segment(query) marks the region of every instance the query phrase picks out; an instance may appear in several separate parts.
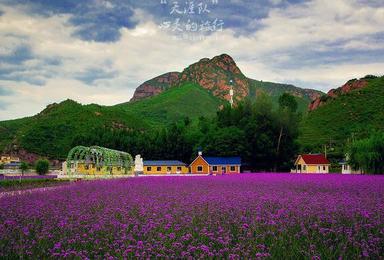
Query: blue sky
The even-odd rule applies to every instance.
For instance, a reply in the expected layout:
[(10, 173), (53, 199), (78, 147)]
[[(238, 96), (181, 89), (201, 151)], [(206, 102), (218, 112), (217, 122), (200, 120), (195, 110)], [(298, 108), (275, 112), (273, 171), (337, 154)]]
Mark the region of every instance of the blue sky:
[[(160, 4), (160, 0), (115, 0), (0, 0), (0, 120), (29, 116), (37, 113), (49, 104), (71, 98), (83, 103), (95, 103), (110, 105), (128, 101), (138, 85), (151, 78), (169, 71), (178, 71), (204, 57), (211, 57), (224, 53), (231, 55), (245, 75), (251, 78), (268, 81), (291, 83), (304, 88), (312, 88), (326, 91), (339, 86), (351, 78), (361, 77), (367, 74), (384, 74), (384, 2), (380, 0), (310, 0), (306, 1), (270, 0), (217, 0), (216, 4), (209, 0), (167, 1), (167, 4)], [(204, 38), (196, 39), (197, 33), (173, 31), (177, 18), (183, 31), (188, 23), (200, 26), (206, 22), (221, 24), (212, 31), (204, 32)], [(176, 1), (179, 11), (192, 6), (193, 13), (171, 13)], [(206, 11), (199, 14), (199, 7), (206, 6)], [(163, 28), (166, 23), (170, 24), (170, 28)]]

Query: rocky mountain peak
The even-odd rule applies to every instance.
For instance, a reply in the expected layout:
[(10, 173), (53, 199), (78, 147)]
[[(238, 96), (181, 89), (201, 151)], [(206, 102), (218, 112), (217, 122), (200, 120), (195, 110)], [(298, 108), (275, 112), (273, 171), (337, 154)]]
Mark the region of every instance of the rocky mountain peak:
[(232, 57), (227, 54), (222, 54), (211, 58), (205, 58), (201, 59), (197, 62), (190, 65), (181, 72), (170, 72), (157, 77), (143, 83), (137, 88), (131, 101), (136, 101), (159, 94), (171, 87), (177, 87), (187, 82), (195, 83), (206, 89), (216, 97), (226, 100), (230, 100), (230, 89), (233, 88), (234, 92), (234, 99), (235, 103), (243, 99), (253, 93), (257, 87), (256, 93), (264, 90), (268, 93), (272, 93), (272, 95), (283, 92), (289, 92), (301, 98), (312, 100), (319, 97), (322, 93), (314, 90), (296, 88), (293, 86), (287, 86), (283, 84), (265, 83), (247, 78), (241, 71)]
[(327, 94), (317, 98), (310, 103), (308, 109), (309, 111), (313, 111), (327, 103), (329, 100), (334, 99), (340, 96), (348, 93), (354, 90), (361, 89), (367, 86), (368, 85), (368, 81), (364, 78), (358, 80), (356, 79), (350, 80), (342, 86), (336, 89), (333, 89), (329, 90)]
[(214, 95), (223, 99), (230, 100), (229, 91), (232, 86), (235, 94), (234, 99), (238, 101), (242, 99), (249, 94), (249, 83), (247, 78), (245, 77), (237, 66), (233, 58), (226, 54), (221, 54), (223, 55), (216, 56), (211, 59), (205, 58), (196, 63), (192, 64), (183, 71), (180, 76), (180, 83), (186, 82), (188, 81), (196, 83), (208, 90)]
[(230, 100), (229, 91), (232, 85), (235, 95), (235, 101), (240, 100), (247, 96), (249, 91), (249, 83), (247, 78), (242, 73), (231, 56), (227, 54), (222, 54), (214, 57), (212, 59), (204, 58), (184, 69), (182, 73), (175, 72), (167, 73), (146, 82), (141, 85), (137, 88), (131, 101), (135, 101), (158, 94), (170, 87), (174, 87), (187, 82), (193, 82), (198, 84), (209, 91), (214, 95), (220, 98)]
[(237, 66), (235, 62), (232, 57), (226, 54), (222, 54), (211, 59), (211, 62), (217, 66), (223, 69), (223, 70), (227, 70), (233, 73), (234, 73), (238, 74), (242, 72), (240, 70)]

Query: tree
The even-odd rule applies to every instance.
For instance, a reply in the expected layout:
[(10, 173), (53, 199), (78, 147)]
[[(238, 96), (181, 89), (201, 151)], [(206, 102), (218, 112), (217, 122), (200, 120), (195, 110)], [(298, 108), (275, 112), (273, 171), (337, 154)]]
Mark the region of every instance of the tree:
[(204, 151), (209, 155), (216, 156), (238, 156), (242, 155), (246, 152), (246, 148), (245, 137), (244, 131), (234, 126), (229, 126), (231, 127), (214, 129), (206, 135), (202, 142), (205, 147)]
[(185, 126), (189, 126), (191, 124), (191, 120), (187, 115), (184, 119), (184, 124)]
[(283, 93), (279, 98), (279, 105), (280, 109), (288, 109), (292, 112), (296, 112), (298, 107), (298, 104), (294, 96), (288, 93)]
[(49, 169), (49, 161), (45, 159), (41, 159), (37, 161), (36, 164), (35, 168), (36, 172), (40, 175), (46, 175), (44, 174), (48, 173)]
[(352, 143), (349, 148), (349, 162), (353, 169), (360, 169), (367, 173), (380, 174), (384, 174), (384, 132), (372, 134), (369, 138), (359, 140)]
[(21, 162), (20, 167), (21, 173), (22, 171), (22, 176), (24, 176), (25, 171), (27, 171), (29, 167), (27, 163), (25, 162)]
[[(291, 152), (295, 150), (295, 146), (290, 137), (296, 138), (298, 134), (298, 122), (299, 117), (296, 113), (298, 105), (295, 97), (288, 93), (285, 93), (279, 97), (279, 109), (276, 121), (279, 127), (279, 132), (276, 150), (276, 154), (277, 160), (275, 161), (275, 165), (274, 169), (276, 172), (279, 164), (281, 168), (281, 164), (288, 158), (283, 159), (281, 155), (289, 156), (293, 156), (294, 153)], [(285, 147), (285, 153), (281, 153), (281, 148), (284, 137), (286, 142)], [(290, 147), (292, 149), (286, 149)]]

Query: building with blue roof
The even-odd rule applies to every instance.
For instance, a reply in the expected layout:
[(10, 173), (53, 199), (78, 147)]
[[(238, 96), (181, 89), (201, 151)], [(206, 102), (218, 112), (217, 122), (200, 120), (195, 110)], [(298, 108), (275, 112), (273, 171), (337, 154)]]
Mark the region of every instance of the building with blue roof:
[(11, 162), (3, 165), (4, 169), (19, 169), (21, 165), (21, 162)]
[(143, 161), (143, 173), (149, 175), (153, 175), (174, 174), (185, 174), (189, 173), (189, 170), (188, 165), (180, 161), (174, 160), (145, 160), (147, 161)]
[(191, 173), (196, 174), (239, 174), (241, 169), (241, 157), (204, 157), (200, 151), (197, 157), (190, 165), (190, 169)]

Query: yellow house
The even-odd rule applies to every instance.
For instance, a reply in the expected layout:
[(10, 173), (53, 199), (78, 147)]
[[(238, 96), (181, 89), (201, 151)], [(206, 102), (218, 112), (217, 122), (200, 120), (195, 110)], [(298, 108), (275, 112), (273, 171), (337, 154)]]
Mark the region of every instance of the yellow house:
[(225, 174), (239, 174), (241, 165), (241, 157), (204, 157), (200, 151), (198, 156), (190, 165), (191, 173), (196, 174), (216, 174), (220, 175)]
[(0, 159), (0, 164), (4, 164), (19, 163), (20, 161), (21, 160), (17, 157), (7, 156), (1, 156)]
[(189, 169), (185, 163), (179, 161), (173, 160), (161, 160), (157, 161), (144, 161), (143, 164), (143, 173), (147, 175), (156, 174), (187, 174), (189, 173)]
[(11, 170), (19, 169), (21, 164), (21, 162), (19, 158), (18, 157), (6, 156), (1, 156), (0, 159), (0, 165), (1, 165), (6, 169), (13, 169)]
[(330, 162), (328, 160), (323, 154), (302, 154), (304, 155), (299, 155), (295, 162), (295, 166), (296, 168), (294, 172), (297, 173), (329, 173)]
[(122, 175), (127, 174), (125, 168), (118, 166), (99, 166), (99, 167), (94, 164), (87, 164), (83, 162), (78, 162), (77, 164), (76, 171), (78, 174), (89, 175), (105, 175), (106, 173), (110, 175)]

